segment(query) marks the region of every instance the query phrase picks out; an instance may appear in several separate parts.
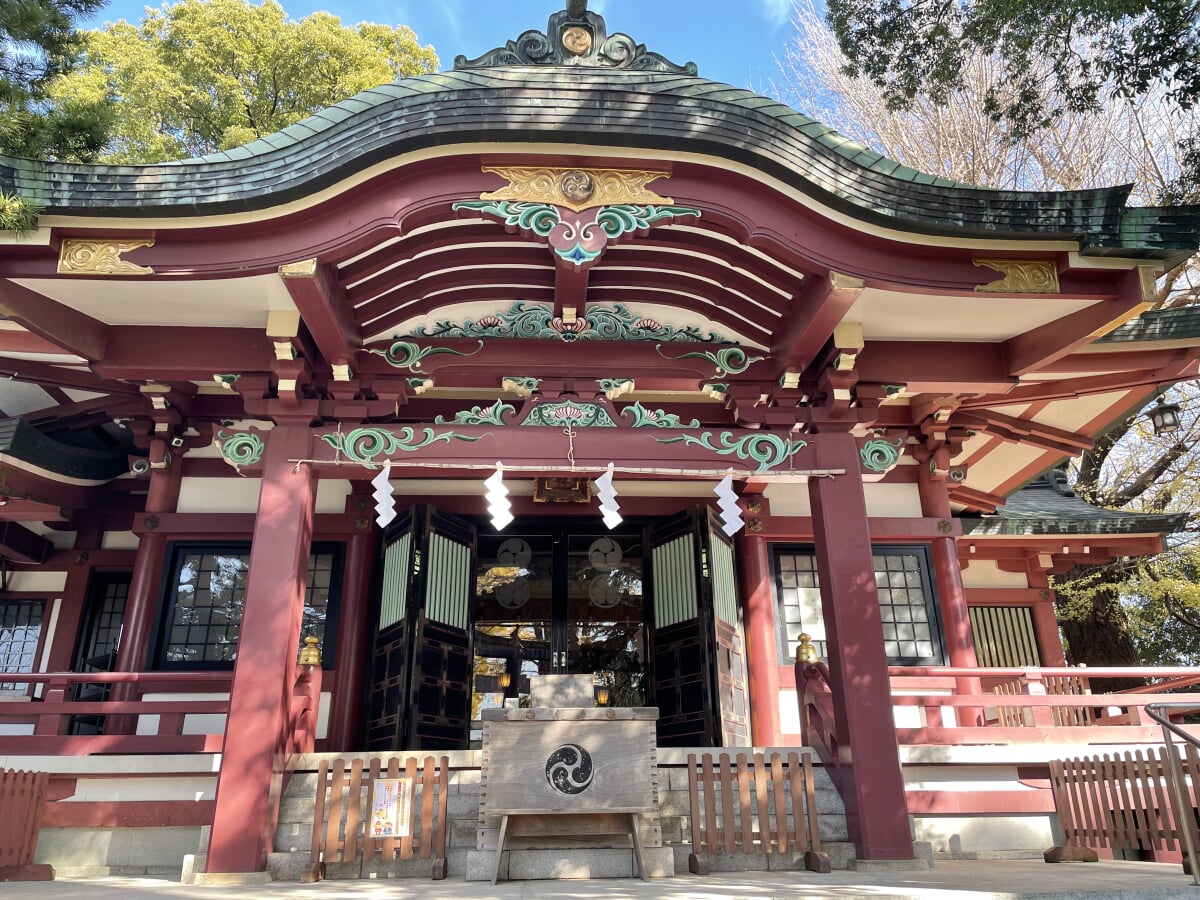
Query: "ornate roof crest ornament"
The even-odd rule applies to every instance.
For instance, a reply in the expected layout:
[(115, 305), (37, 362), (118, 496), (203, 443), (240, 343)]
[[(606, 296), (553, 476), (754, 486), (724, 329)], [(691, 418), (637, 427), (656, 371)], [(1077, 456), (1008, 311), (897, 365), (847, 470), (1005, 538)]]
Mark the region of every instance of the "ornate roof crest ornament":
[(474, 59), (458, 56), (453, 64), (456, 70), (485, 67), (534, 65), (604, 67), (643, 72), (660, 72), (693, 76), (697, 75), (697, 66), (693, 61), (679, 66), (635, 41), (628, 35), (621, 32), (608, 36), (603, 16), (587, 10), (587, 0), (568, 0), (565, 10), (550, 15), (545, 34), (534, 29), (524, 32), (517, 38)]

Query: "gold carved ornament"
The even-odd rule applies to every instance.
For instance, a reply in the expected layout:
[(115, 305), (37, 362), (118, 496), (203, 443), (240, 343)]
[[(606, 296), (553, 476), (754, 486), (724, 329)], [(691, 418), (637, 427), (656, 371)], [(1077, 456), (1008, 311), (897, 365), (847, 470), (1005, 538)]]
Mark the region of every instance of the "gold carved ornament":
[(977, 285), (974, 291), (981, 292), (1028, 293), (1059, 293), (1060, 289), (1056, 264), (1052, 261), (1029, 260), (991, 259), (974, 258), (973, 262), (976, 266), (989, 268), (1001, 273), (1002, 277), (986, 284)]
[(57, 271), (64, 274), (115, 275), (149, 275), (154, 273), (153, 268), (139, 265), (121, 258), (123, 254), (137, 249), (154, 246), (154, 239), (110, 240), (76, 239), (68, 238), (62, 241)]
[(646, 187), (648, 183), (671, 174), (665, 171), (602, 169), (590, 168), (512, 167), (484, 166), (481, 171), (505, 178), (510, 184), (496, 191), (481, 193), (480, 200), (505, 200), (540, 203), (561, 206), (576, 212), (593, 207), (622, 204), (643, 205), (672, 205), (675, 200), (657, 194)]

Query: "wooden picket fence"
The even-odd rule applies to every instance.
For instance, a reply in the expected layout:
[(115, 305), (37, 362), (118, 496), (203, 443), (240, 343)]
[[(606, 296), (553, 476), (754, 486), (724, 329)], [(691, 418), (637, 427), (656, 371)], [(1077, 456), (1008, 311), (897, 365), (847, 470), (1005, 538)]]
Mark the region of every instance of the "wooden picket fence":
[(0, 774), (0, 882), (54, 880), (54, 869), (48, 865), (38, 865), (34, 863), (43, 806), (49, 780), (49, 773), (12, 770), (2, 770)]
[(752, 760), (744, 753), (738, 753), (734, 762), (728, 753), (687, 756), (692, 848), (688, 869), (695, 874), (708, 874), (710, 854), (804, 854), (805, 869), (826, 874), (831, 870), (828, 855), (821, 850), (813, 770), (810, 755), (790, 752), (785, 759), (778, 751), (768, 758), (762, 753), (755, 753)]
[(1200, 783), (1200, 755), (1194, 746), (1185, 743), (1179, 750), (1185, 782), (1183, 792), (1190, 808), (1183, 816), (1175, 808), (1166, 747), (1110, 755), (1050, 762), (1053, 795), (1064, 838), (1064, 846), (1052, 848), (1045, 853), (1046, 862), (1095, 860), (1097, 846), (1115, 850), (1172, 851), (1185, 846), (1180, 826), (1196, 829), (1195, 786)]
[[(1045, 676), (1039, 681), (1045, 694), (1051, 696), (1078, 696), (1091, 695), (1089, 679), (1079, 676)], [(1085, 706), (1056, 706), (1051, 708), (1053, 725), (1057, 727), (1086, 726), (1094, 724), (1095, 718), (1092, 708)], [(1002, 727), (1026, 727), (1034, 724), (1032, 710), (1027, 707), (1001, 707), (997, 708), (998, 724)], [(1008, 681), (993, 686), (993, 693), (1004, 696), (1028, 696), (1031, 692), (1028, 684), (1021, 681)]]
[[(383, 767), (379, 758), (372, 758), (366, 767), (362, 759), (321, 761), (318, 773), (310, 869), (302, 880), (309, 882), (325, 878), (325, 864), (361, 862), (362, 867), (418, 858), (431, 861), (432, 877), (436, 880), (446, 877), (447, 816), (449, 785), (449, 760), (428, 756), (421, 761), (412, 756), (403, 762), (395, 756)], [(407, 836), (370, 837), (369, 824), (378, 779), (410, 778), (412, 786), (412, 821)]]

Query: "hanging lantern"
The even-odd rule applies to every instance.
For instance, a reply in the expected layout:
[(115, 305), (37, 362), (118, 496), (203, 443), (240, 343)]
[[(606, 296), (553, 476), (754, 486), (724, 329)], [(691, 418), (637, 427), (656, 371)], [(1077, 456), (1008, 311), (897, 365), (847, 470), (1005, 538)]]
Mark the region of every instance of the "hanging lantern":
[(1179, 412), (1181, 407), (1177, 404), (1166, 402), (1164, 397), (1160, 397), (1156, 406), (1148, 412), (1155, 434), (1160, 436), (1170, 434), (1178, 430), (1180, 426)]

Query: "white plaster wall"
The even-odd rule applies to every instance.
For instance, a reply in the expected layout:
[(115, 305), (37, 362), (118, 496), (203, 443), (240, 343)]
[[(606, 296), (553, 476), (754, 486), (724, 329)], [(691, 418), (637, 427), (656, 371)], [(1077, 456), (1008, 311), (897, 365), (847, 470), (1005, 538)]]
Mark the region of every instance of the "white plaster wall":
[(1000, 570), (996, 561), (972, 559), (967, 548), (959, 547), (962, 561), (970, 563), (963, 569), (962, 578), (966, 588), (1028, 588), (1027, 575), (1019, 572), (1007, 572)]
[(235, 477), (228, 478), (184, 477), (181, 482), (177, 511), (181, 513), (256, 513), (261, 485), (261, 478)]
[(81, 778), (77, 780), (75, 793), (64, 802), (98, 801), (197, 801), (215, 799), (216, 776), (180, 776), (163, 777), (109, 778)]
[(783, 734), (801, 734), (801, 723), (798, 705), (798, 691), (794, 689), (781, 689), (778, 696), (780, 719), (780, 729)]
[(158, 869), (151, 874), (162, 876), (172, 875), (177, 879), (185, 855), (196, 853), (200, 847), (201, 827), (179, 826), (148, 828), (56, 828), (44, 827), (40, 830), (35, 862), (54, 865), (58, 869), (102, 867), (132, 867)]
[(888, 484), (876, 483), (864, 485), (866, 504), (868, 515), (872, 517), (918, 517), (922, 515), (918, 486), (914, 483)]
[(101, 548), (107, 550), (137, 550), (139, 543), (139, 538), (133, 531), (115, 531), (113, 532), (105, 532), (102, 537)]
[(1003, 851), (1010, 850), (1041, 851), (1055, 845), (1053, 821), (1055, 817), (1050, 814), (965, 817), (913, 815), (912, 820), (915, 840), (931, 842), (934, 852)]
[(25, 592), (49, 594), (64, 591), (68, 574), (64, 571), (52, 571), (14, 568), (9, 575), (8, 590), (14, 592)]
[[(184, 716), (182, 734), (193, 735), (224, 734), (227, 716), (220, 714), (189, 714)], [(182, 701), (208, 701), (229, 700), (229, 694), (221, 692), (180, 694), (168, 693), (146, 693), (142, 699), (147, 702)], [(154, 735), (158, 733), (160, 715), (147, 714), (139, 716), (135, 733), (139, 735)]]
[(344, 512), (346, 500), (352, 489), (352, 484), (350, 480), (320, 479), (317, 483), (317, 487), (315, 503), (315, 512), (319, 514), (339, 514)]
[(811, 508), (809, 500), (808, 486), (806, 482), (776, 482), (768, 485), (764, 493), (769, 503), (771, 515), (805, 517), (811, 516)]

